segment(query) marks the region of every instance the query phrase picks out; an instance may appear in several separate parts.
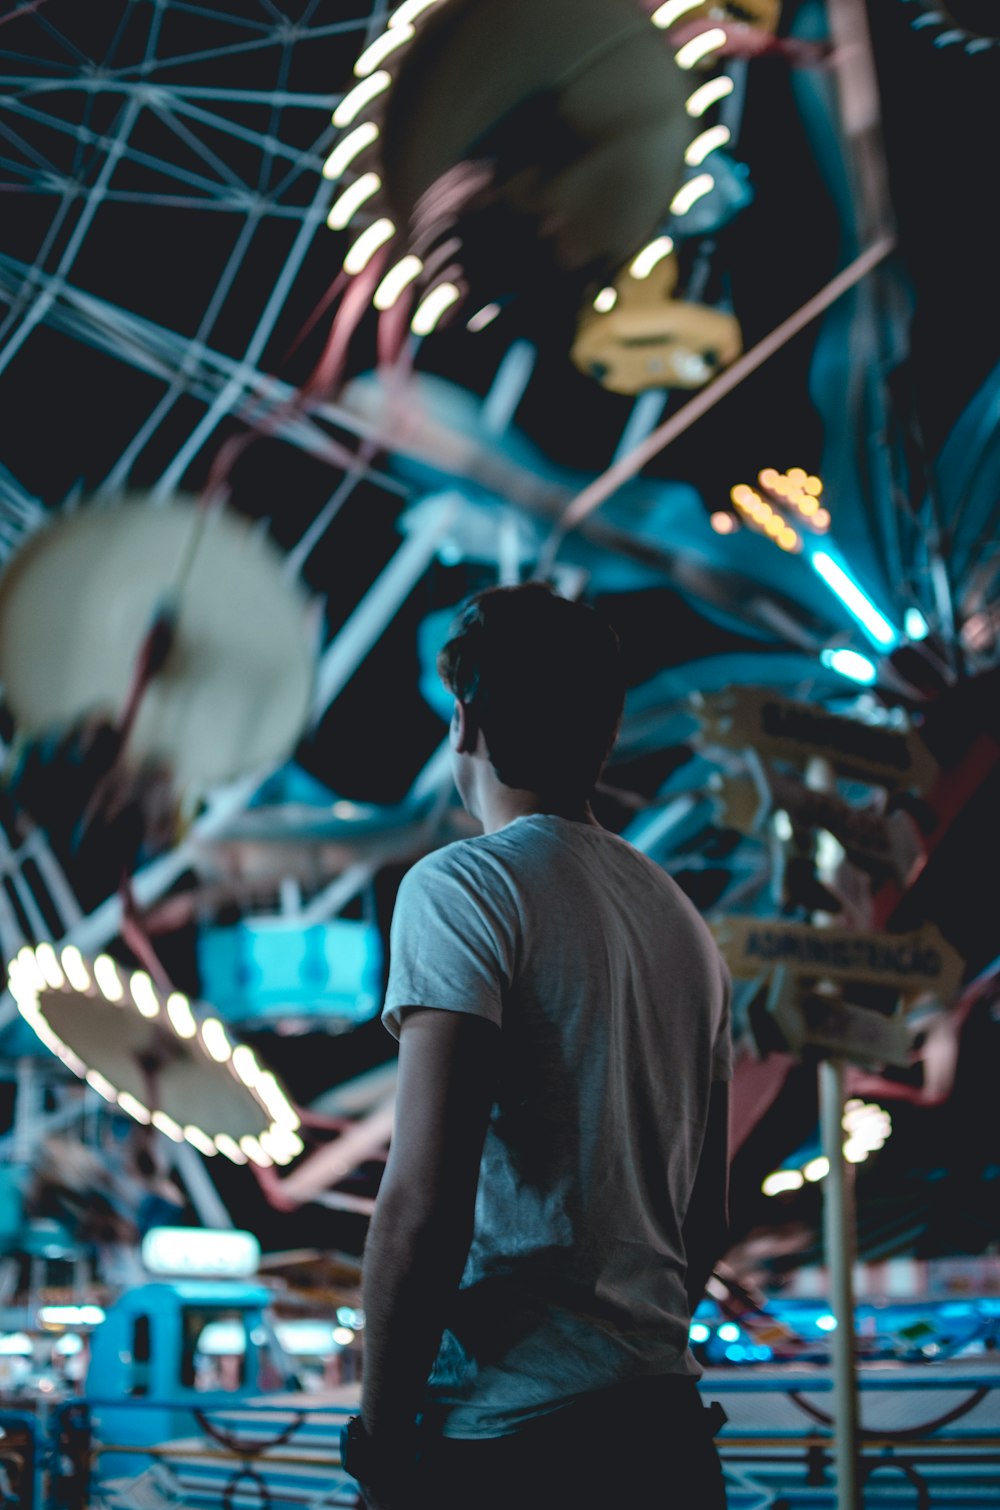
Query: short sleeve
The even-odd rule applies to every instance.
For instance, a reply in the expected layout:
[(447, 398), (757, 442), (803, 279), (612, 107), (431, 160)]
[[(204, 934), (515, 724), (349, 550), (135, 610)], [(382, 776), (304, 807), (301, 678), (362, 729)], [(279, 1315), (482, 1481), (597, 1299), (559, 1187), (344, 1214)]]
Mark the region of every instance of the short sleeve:
[(390, 967), (382, 1020), (389, 1033), (398, 1038), (402, 1011), (408, 1007), (438, 1008), (472, 1015), (502, 1025), (504, 998), (513, 977), (514, 934), (509, 899), (487, 870), (449, 852), (457, 846), (449, 846), (419, 861), (405, 876), (398, 891), (390, 932)]
[(732, 982), (727, 966), (720, 960), (724, 985), (722, 1010), (713, 1042), (711, 1077), (713, 1081), (730, 1081), (733, 1077), (732, 1022), (731, 1014)]

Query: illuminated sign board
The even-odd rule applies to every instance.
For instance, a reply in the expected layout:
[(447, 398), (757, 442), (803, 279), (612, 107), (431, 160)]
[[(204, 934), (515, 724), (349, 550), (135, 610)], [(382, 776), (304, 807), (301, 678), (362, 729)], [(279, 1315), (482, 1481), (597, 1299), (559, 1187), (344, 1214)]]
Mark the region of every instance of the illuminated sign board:
[(915, 933), (890, 934), (732, 915), (716, 919), (711, 927), (734, 977), (757, 978), (780, 966), (795, 975), (884, 985), (904, 994), (930, 990), (946, 1001), (956, 993), (963, 973), (963, 960), (934, 927), (927, 926)]
[(183, 1227), (160, 1227), (151, 1229), (143, 1239), (141, 1253), (143, 1264), (149, 1272), (176, 1277), (193, 1277), (246, 1278), (257, 1274), (260, 1257), (260, 1244), (252, 1233), (239, 1230), (218, 1230)]

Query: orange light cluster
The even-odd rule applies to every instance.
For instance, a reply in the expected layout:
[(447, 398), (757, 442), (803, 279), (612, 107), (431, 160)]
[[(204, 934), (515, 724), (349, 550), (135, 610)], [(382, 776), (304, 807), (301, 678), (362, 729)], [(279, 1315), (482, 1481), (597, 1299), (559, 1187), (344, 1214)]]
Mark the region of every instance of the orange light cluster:
[(738, 484), (731, 489), (730, 497), (740, 516), (751, 528), (771, 538), (783, 551), (795, 553), (802, 549), (802, 539), (798, 532), (789, 524), (781, 512), (774, 508), (755, 489), (745, 484)]
[(830, 512), (819, 502), (823, 489), (823, 483), (818, 476), (807, 474), (802, 468), (794, 467), (782, 474), (773, 468), (764, 468), (758, 474), (758, 483), (765, 493), (782, 508), (792, 511), (799, 522), (816, 534), (824, 534), (829, 528), (831, 520)]

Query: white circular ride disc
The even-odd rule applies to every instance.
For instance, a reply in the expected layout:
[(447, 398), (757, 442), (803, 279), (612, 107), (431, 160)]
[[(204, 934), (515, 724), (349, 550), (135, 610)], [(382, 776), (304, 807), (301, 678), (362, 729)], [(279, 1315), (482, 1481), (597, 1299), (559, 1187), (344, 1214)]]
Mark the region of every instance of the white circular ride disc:
[(158, 505), (140, 497), (95, 505), (57, 517), (21, 548), (0, 577), (0, 677), (11, 712), (22, 730), (33, 735), (103, 709), (115, 718), (122, 712), (141, 647), (160, 605), (176, 593), (176, 631), (168, 659), (146, 689), (129, 744), (131, 757), (167, 763), (178, 787), (214, 785), (253, 773), (287, 758), (303, 731), (310, 709), (315, 651), (304, 592), (288, 576), (282, 554), (247, 520), (218, 508), (205, 511), (189, 497)]

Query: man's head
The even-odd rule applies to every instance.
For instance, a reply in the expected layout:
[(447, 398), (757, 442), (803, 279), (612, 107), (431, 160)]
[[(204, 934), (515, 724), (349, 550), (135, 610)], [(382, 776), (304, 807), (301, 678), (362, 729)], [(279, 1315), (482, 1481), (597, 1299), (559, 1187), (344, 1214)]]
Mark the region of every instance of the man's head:
[[(587, 801), (614, 743), (623, 708), (624, 686), (617, 634), (594, 610), (584, 604), (559, 597), (543, 582), (530, 582), (518, 587), (488, 589), (473, 596), (461, 609), (452, 635), (438, 656), (438, 673), (456, 699), (456, 729), (460, 721), (463, 732), (455, 745), (460, 755), (474, 753), (480, 732), (494, 773), (503, 786), (537, 794), (555, 806)], [(455, 774), (463, 800), (470, 806), (460, 765)]]

